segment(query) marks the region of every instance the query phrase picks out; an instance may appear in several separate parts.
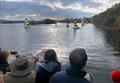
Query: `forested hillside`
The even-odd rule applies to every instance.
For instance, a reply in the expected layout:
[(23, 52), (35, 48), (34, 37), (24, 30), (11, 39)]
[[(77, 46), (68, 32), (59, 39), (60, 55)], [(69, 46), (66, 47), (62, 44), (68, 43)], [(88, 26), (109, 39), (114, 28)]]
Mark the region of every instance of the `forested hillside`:
[(102, 25), (110, 27), (119, 27), (120, 29), (120, 3), (118, 4), (116, 4), (110, 8), (106, 10), (106, 11), (94, 16), (95, 17), (92, 17), (93, 24), (94, 23), (98, 25)]

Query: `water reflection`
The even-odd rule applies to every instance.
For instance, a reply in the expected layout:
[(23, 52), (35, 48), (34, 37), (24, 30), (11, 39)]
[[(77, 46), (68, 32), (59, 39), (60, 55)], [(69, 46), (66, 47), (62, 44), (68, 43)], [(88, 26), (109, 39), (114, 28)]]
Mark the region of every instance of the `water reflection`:
[(106, 30), (106, 39), (114, 48), (114, 49), (118, 51), (119, 52), (114, 54), (116, 55), (119, 55), (120, 57), (120, 30), (115, 30), (117, 31), (113, 30)]
[(77, 29), (73, 29), (73, 39), (75, 39), (76, 35)]

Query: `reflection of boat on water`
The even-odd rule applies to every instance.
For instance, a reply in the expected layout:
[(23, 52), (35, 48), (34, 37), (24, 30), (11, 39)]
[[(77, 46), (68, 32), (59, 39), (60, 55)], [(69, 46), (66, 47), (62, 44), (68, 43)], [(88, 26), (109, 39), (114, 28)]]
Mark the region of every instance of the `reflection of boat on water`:
[(81, 23), (82, 27), (83, 26), (85, 25), (84, 20), (84, 18)]
[(66, 27), (69, 28), (69, 23), (67, 23)]
[(28, 24), (23, 26), (25, 27), (23, 28), (30, 28), (30, 25)]
[(80, 29), (80, 26), (79, 28), (77, 24), (74, 24), (73, 30), (74, 29)]
[(80, 27), (74, 26), (73, 29), (80, 29)]

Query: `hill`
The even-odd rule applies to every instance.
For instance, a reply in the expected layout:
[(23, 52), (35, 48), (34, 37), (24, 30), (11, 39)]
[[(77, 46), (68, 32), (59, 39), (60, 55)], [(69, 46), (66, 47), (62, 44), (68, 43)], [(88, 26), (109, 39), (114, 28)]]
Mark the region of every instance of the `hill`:
[(119, 27), (120, 29), (120, 3), (118, 4), (116, 4), (110, 8), (106, 10), (106, 11), (94, 16), (93, 18), (92, 16), (92, 22), (97, 25), (102, 25), (110, 27)]

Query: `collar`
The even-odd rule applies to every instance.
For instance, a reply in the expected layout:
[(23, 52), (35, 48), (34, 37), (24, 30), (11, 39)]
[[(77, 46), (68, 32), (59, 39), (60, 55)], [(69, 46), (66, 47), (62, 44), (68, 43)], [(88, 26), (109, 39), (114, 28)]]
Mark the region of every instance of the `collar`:
[(79, 70), (71, 68), (67, 68), (69, 69), (66, 69), (66, 72), (68, 75), (72, 75), (80, 77), (84, 77), (85, 76), (87, 72), (84, 70)]

